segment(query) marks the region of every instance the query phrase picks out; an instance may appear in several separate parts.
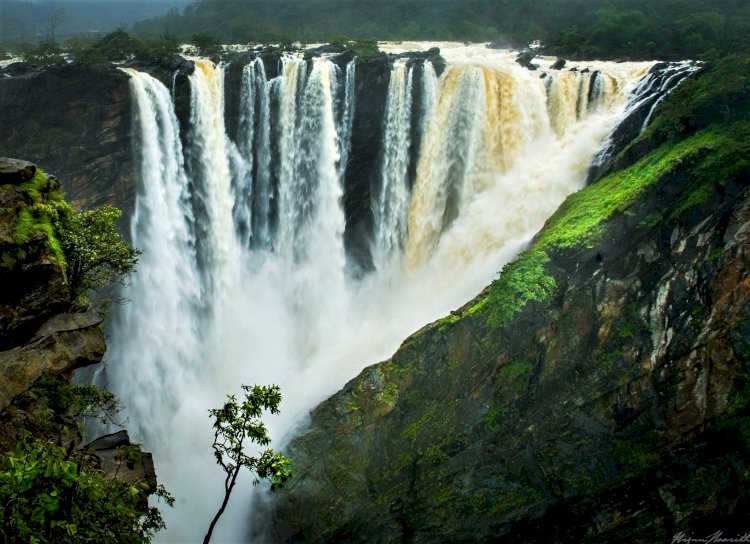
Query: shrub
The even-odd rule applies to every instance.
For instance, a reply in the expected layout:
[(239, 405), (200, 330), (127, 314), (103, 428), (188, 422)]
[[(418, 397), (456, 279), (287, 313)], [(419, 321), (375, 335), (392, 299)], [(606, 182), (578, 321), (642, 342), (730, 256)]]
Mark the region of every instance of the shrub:
[(117, 230), (117, 224), (123, 213), (118, 209), (109, 205), (94, 209), (68, 215), (58, 225), (57, 232), (61, 242), (66, 261), (69, 286), (72, 299), (91, 290), (99, 289), (114, 283), (120, 283), (134, 271), (140, 251), (127, 244)]
[[(73, 448), (73, 442), (66, 448), (55, 444), (23, 439), (19, 442), (14, 451), (5, 454), (0, 460), (0, 528), (5, 542), (52, 543), (115, 542), (127, 544), (142, 544), (150, 542), (153, 534), (165, 526), (157, 508), (147, 506), (146, 497), (148, 485), (144, 482), (131, 485), (106, 477), (94, 468), (92, 459), (82, 452)], [(161, 488), (157, 493), (171, 505), (172, 498)]]

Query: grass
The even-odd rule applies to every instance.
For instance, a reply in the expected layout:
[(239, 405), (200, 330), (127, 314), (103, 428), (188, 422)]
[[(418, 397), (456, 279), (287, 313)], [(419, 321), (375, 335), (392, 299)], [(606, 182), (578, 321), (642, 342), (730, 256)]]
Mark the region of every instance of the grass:
[(710, 149), (719, 149), (730, 142), (723, 131), (705, 130), (676, 144), (670, 143), (665, 144), (628, 168), (614, 173), (581, 191), (570, 196), (549, 220), (542, 231), (536, 247), (540, 250), (578, 246), (593, 247), (600, 241), (605, 221), (617, 213), (623, 213), (643, 196), (646, 190), (663, 177), (677, 170), (681, 165), (701, 160), (703, 156), (713, 159)]
[(556, 286), (555, 279), (546, 272), (545, 265), (550, 259), (544, 251), (531, 250), (522, 254), (519, 258), (505, 266), (499, 278), (492, 283), (484, 297), (466, 311), (464, 315), (472, 315), (482, 312), (488, 312), (490, 324), (498, 325), (504, 323), (516, 312), (522, 308), (530, 301), (548, 302)]

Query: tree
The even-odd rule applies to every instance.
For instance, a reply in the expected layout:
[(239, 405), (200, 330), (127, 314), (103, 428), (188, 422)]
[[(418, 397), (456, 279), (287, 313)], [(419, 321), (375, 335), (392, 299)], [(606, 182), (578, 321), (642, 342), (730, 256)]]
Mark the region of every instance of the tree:
[(63, 55), (63, 51), (58, 45), (51, 41), (43, 41), (31, 50), (23, 55), (24, 62), (38, 66), (60, 66), (65, 64), (65, 59)]
[(117, 230), (117, 224), (122, 214), (121, 210), (108, 205), (90, 210), (70, 214), (63, 218), (57, 230), (67, 265), (66, 269), (72, 299), (90, 290), (102, 288), (112, 283), (119, 283), (134, 271), (140, 251), (127, 244)]
[(225, 509), (242, 467), (246, 468), (254, 475), (253, 486), (263, 480), (271, 481), (271, 491), (279, 490), (292, 475), (290, 468), (290, 462), (285, 456), (270, 449), (263, 450), (259, 456), (249, 456), (244, 451), (247, 446), (254, 443), (266, 447), (270, 442), (266, 427), (260, 418), (265, 410), (278, 415), (281, 396), (279, 387), (275, 385), (267, 386), (253, 386), (241, 385), (245, 394), (244, 402), (238, 403), (234, 395), (229, 395), (226, 402), (221, 408), (209, 410), (210, 416), (215, 419), (214, 426), (215, 434), (213, 446), (215, 458), (226, 474), (224, 485), (225, 495), (219, 510), (211, 522), (203, 542), (209, 544), (215, 526)]
[(190, 37), (189, 42), (197, 48), (199, 54), (205, 56), (211, 56), (220, 54), (222, 51), (222, 46), (220, 38), (209, 32), (201, 32), (194, 34)]

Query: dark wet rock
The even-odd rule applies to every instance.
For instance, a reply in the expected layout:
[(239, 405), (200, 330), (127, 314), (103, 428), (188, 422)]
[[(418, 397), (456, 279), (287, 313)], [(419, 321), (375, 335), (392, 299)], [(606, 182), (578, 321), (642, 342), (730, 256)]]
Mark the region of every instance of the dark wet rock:
[(71, 66), (32, 71), (21, 77), (11, 70), (14, 77), (0, 78), (0, 147), (4, 154), (25, 158), (55, 172), (64, 181), (66, 196), (76, 208), (86, 208), (107, 203), (120, 205), (128, 213), (133, 204), (136, 175), (136, 167), (132, 150), (131, 111), (127, 74), (113, 67), (81, 67)]
[(562, 58), (558, 58), (552, 65), (550, 68), (553, 70), (562, 70), (568, 62), (566, 60)]
[[(698, 73), (685, 70), (680, 64), (664, 63), (658, 63), (651, 68), (647, 79), (642, 80), (641, 87), (631, 93), (630, 102), (632, 106), (628, 108), (628, 115), (619, 122), (610, 136), (607, 143), (594, 160), (588, 174), (587, 183), (592, 183), (599, 179), (611, 170), (624, 167), (628, 161), (633, 163), (633, 158), (642, 154), (645, 150), (638, 146), (631, 148), (628, 157), (616, 164), (615, 160), (646, 127), (655, 106), (665, 99), (668, 94), (685, 79)], [(593, 88), (594, 77), (600, 72), (594, 72), (591, 79)]]
[(98, 312), (71, 314), (58, 314), (45, 323), (28, 342), (20, 346), (0, 353), (0, 374), (4, 377), (0, 382), (0, 412), (16, 397), (24, 392), (45, 373), (60, 374), (101, 362), (106, 348), (104, 339), (103, 326), (104, 316)]
[(0, 184), (19, 184), (31, 180), (36, 172), (36, 166), (32, 163), (22, 160), (0, 157)]
[(145, 483), (148, 487), (148, 492), (155, 492), (157, 485), (157, 479), (152, 455), (146, 452), (142, 452), (138, 446), (132, 444), (126, 429), (118, 432), (100, 437), (85, 446), (84, 449), (93, 451), (94, 455), (98, 461), (98, 467), (106, 476), (130, 485)]
[(537, 53), (532, 50), (527, 50), (518, 54), (516, 58), (516, 62), (520, 65), (532, 71), (534, 71), (540, 67), (532, 62), (535, 57), (536, 57)]

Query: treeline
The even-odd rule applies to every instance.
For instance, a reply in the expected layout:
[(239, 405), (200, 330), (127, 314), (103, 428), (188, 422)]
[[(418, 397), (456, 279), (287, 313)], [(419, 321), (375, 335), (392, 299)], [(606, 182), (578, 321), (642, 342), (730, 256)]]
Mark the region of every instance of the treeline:
[(131, 25), (136, 21), (158, 16), (166, 13), (171, 9), (183, 9), (189, 0), (70, 0), (66, 1), (54, 0), (41, 0), (33, 2), (26, 0), (0, 0), (0, 42), (9, 43), (52, 41), (61, 42), (80, 34), (102, 35), (123, 26)]
[(200, 0), (187, 6), (182, 13), (173, 11), (165, 16), (135, 23), (134, 33), (144, 36), (168, 35), (187, 36), (200, 32), (210, 32), (226, 43), (290, 41), (310, 42), (339, 40), (344, 36), (357, 39), (400, 40), (459, 40), (482, 41), (498, 40), (519, 48), (539, 39), (550, 52), (572, 57), (622, 58), (712, 58), (733, 52), (750, 50), (750, 2), (745, 0), (565, 0)]
[[(72, 38), (60, 44), (47, 39), (35, 45), (29, 43), (21, 44), (13, 54), (20, 54), (24, 62), (37, 66), (61, 66), (71, 61), (79, 65), (88, 66), (120, 61), (134, 60), (147, 63), (161, 63), (168, 65), (172, 63), (176, 54), (180, 53), (179, 40), (166, 36), (155, 38), (137, 38), (121, 29), (119, 29), (95, 40), (89, 36)], [(206, 35), (200, 35), (212, 44), (213, 49), (207, 51), (196, 45), (197, 52), (208, 55), (219, 48), (214, 38)]]

